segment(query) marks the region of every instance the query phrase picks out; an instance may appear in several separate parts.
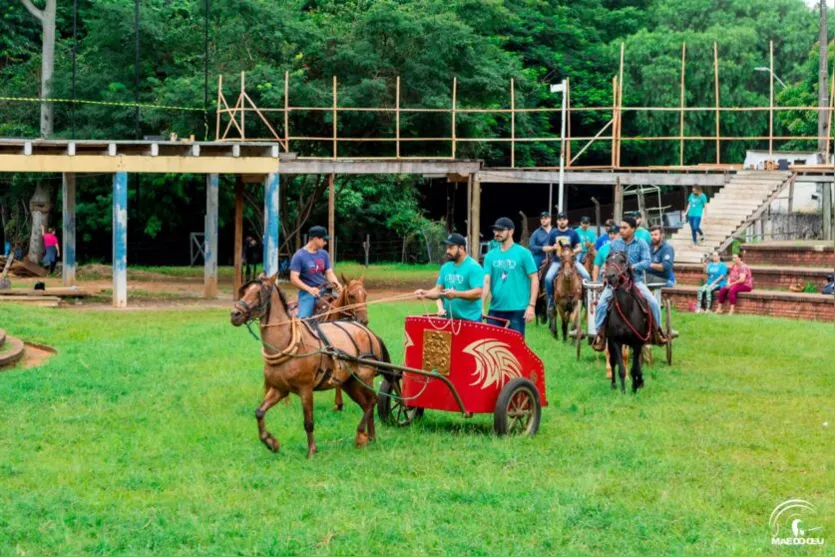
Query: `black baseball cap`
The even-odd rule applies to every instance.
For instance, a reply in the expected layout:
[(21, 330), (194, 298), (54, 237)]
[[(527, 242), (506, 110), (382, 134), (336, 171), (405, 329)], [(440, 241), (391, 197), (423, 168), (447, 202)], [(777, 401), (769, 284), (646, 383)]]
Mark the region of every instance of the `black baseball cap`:
[(564, 219), (568, 220), (568, 217), (566, 213), (565, 212), (561, 212), (557, 215), (557, 219)]
[(308, 234), (309, 238), (321, 238), (329, 242), (329, 235), (327, 229), (321, 226), (314, 226), (310, 228), (310, 229)]
[(494, 230), (499, 229), (504, 229), (511, 230), (515, 229), (515, 225), (511, 219), (506, 217), (500, 217), (495, 223), (492, 227)]
[(443, 243), (448, 246), (466, 246), (466, 239), (461, 234), (455, 233), (451, 233)]
[(550, 218), (551, 216), (550, 212), (546, 211), (542, 211), (539, 216), (540, 218), (544, 218), (546, 217)]
[(581, 223), (584, 224), (590, 223), (590, 219), (588, 216), (584, 216), (582, 217), (581, 218)]
[(620, 232), (619, 226), (615, 225), (611, 227), (610, 227), (608, 231), (609, 234), (619, 234)]

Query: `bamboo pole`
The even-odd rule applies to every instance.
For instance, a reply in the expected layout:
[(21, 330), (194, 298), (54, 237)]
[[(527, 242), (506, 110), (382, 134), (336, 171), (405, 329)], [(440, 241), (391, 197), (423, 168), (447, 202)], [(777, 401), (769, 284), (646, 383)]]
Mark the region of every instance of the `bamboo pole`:
[(457, 77), (453, 77), (452, 100), (451, 123), (452, 152), (451, 158), (456, 159), (456, 152), (457, 148), (456, 141), (456, 113), (457, 91)]
[(681, 73), (680, 94), (680, 105), (681, 109), (680, 114), (680, 135), (679, 147), (680, 153), (679, 162), (680, 166), (684, 166), (684, 129), (685, 113), (684, 109), (685, 105), (685, 92), (686, 58), (686, 43), (682, 43)]
[(773, 147), (774, 123), (773, 119), (774, 113), (774, 66), (773, 45), (773, 41), (770, 41), (769, 48), (770, 46), (770, 83), (769, 106), (769, 155), (768, 159), (770, 163), (773, 158)]
[(285, 71), (284, 96), (284, 122), (285, 144), (285, 149), (288, 153), (290, 150), (290, 141), (289, 112), (289, 71)]
[(720, 114), (719, 107), (720, 103), (719, 96), (718, 56), (718, 44), (714, 41), (714, 77), (715, 99), (716, 112), (715, 123), (716, 135), (715, 133), (716, 151), (716, 164), (721, 164), (720, 145)]
[(216, 134), (215, 141), (218, 141), (220, 132), (219, 130), (220, 126), (221, 110), (222, 84), (222, 75), (218, 75), (218, 92), (217, 99), (216, 122)]
[(612, 81), (613, 102), (612, 106), (613, 120), (612, 138), (611, 147), (611, 166), (615, 168), (616, 164), (615, 158), (616, 156), (616, 142), (618, 122), (617, 99), (617, 76), (613, 76)]
[(515, 94), (514, 79), (511, 77), (510, 84), (511, 124), (511, 151), (510, 156), (511, 164), (511, 168), (515, 168)]
[(332, 265), (335, 261), (335, 241), (336, 237), (335, 230), (335, 174), (331, 173), (328, 177), (328, 233), (331, 241), (328, 244), (329, 255)]
[(617, 133), (618, 137), (617, 144), (617, 158), (616, 163), (619, 168), (621, 164), (621, 147), (622, 125), (622, 109), (623, 103), (622, 94), (624, 86), (623, 82), (624, 62), (625, 43), (621, 42), (618, 86), (618, 124)]
[(833, 110), (835, 107), (835, 58), (833, 61), (833, 73), (831, 81), (829, 100), (829, 111), (827, 114), (827, 136), (825, 157), (824, 164), (829, 165), (830, 145), (830, 139), (832, 136), (832, 128), (831, 121), (832, 123)]
[(570, 107), (570, 91), (569, 78), (565, 78), (566, 107), (567, 129), (567, 134), (565, 142), (566, 150), (566, 156), (567, 166), (570, 167), (572, 159), (571, 156), (571, 130)]
[(337, 159), (338, 155), (338, 151), (337, 126), (337, 106), (338, 102), (337, 93), (337, 78), (334, 74), (333, 79), (333, 109), (332, 113), (333, 123), (333, 159)]
[(396, 124), (396, 158), (399, 159), (401, 154), (400, 149), (400, 76), (397, 76), (396, 81), (396, 106), (395, 110)]
[[(240, 105), (242, 109), (244, 108), (245, 80), (245, 73), (243, 70), (241, 73), (241, 82)], [(244, 141), (245, 139), (245, 110), (241, 110), (241, 124), (240, 128), (241, 132), (241, 140)]]
[(604, 127), (600, 129), (596, 135), (590, 139), (588, 141), (573, 159), (569, 160), (568, 166), (581, 156), (582, 154), (595, 140), (599, 138), (606, 129), (614, 123), (614, 119), (610, 119)]

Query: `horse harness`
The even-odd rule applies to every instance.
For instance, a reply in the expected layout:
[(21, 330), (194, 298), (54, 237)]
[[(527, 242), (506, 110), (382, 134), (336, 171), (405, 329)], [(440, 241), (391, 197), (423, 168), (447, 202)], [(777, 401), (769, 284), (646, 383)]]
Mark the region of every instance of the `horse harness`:
[(634, 334), (644, 343), (648, 343), (654, 330), (653, 315), (649, 307), (649, 303), (635, 286), (631, 274), (631, 270), (627, 262), (625, 266), (612, 262), (607, 261), (606, 265), (612, 265), (617, 273), (618, 280), (617, 284), (611, 284), (612, 290), (622, 289), (633, 296), (640, 310), (646, 315), (648, 322), (648, 329), (646, 335), (643, 335), (638, 332), (624, 313), (616, 296), (612, 296), (613, 300), (613, 304), (621, 319)]

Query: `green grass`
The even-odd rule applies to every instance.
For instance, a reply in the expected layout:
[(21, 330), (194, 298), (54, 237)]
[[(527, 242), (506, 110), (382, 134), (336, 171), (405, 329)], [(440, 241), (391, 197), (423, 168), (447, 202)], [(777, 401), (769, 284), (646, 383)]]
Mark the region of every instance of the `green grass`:
[[(467, 420), (456, 414), (428, 411), (423, 421), (403, 430), (380, 427), (377, 444), (361, 452), (352, 447), (359, 411), (351, 402), (341, 414), (331, 413), (332, 393), (317, 393), (315, 420), (319, 456), (308, 462), (299, 399), (271, 410), (266, 423), (282, 442), (282, 452), (274, 456), (258, 442), (253, 412), (263, 396), (259, 347), (245, 330), (230, 327), (225, 310), (76, 312), (2, 306), (0, 322), (10, 334), (57, 347), (59, 353), (40, 368), (0, 373), (0, 553), (12, 555), (96, 554), (225, 555), (231, 554), (540, 555), (831, 555), (835, 537), (835, 385), (833, 325), (741, 316), (673, 315), (682, 336), (675, 342), (675, 366), (660, 364), (646, 372), (646, 389), (636, 396), (611, 392), (603, 368), (588, 348), (578, 364), (571, 348), (551, 340), (542, 327), (529, 332), (530, 346), (546, 361), (548, 401), (539, 434), (533, 439), (498, 439), (491, 434), (491, 415)], [(770, 546), (768, 517), (775, 505), (795, 496), (815, 503), (827, 545), (800, 551)], [(372, 306), (372, 325), (387, 341), (395, 362), (402, 361), (402, 318), (423, 309), (419, 304)]]

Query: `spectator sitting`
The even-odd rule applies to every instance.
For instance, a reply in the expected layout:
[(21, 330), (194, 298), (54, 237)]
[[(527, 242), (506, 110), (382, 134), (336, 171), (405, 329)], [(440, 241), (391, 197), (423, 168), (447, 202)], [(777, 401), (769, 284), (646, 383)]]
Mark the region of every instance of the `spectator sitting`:
[(722, 262), (718, 252), (713, 252), (709, 261), (705, 260), (705, 271), (707, 278), (705, 284), (700, 287), (697, 294), (697, 302), (696, 313), (702, 312), (702, 300), (705, 299), (705, 311), (710, 312), (712, 300), (712, 296), (715, 291), (725, 286), (727, 282), (728, 269), (724, 262)]
[(583, 263), (590, 246), (593, 246), (597, 240), (597, 234), (590, 226), (590, 218), (584, 215), (581, 219), (581, 225), (575, 229), (575, 231), (580, 239), (581, 251), (579, 262)]
[(668, 288), (675, 285), (674, 268), (675, 252), (673, 247), (665, 241), (662, 227), (656, 225), (651, 227), (651, 240), (650, 249), (652, 262), (650, 266), (647, 270), (647, 282), (657, 279), (663, 281)]
[(608, 232), (613, 228), (617, 228), (617, 225), (613, 219), (606, 219), (604, 226), (604, 233), (596, 240), (595, 244), (595, 248), (598, 253), (602, 246), (610, 242), (611, 238)]
[(598, 278), (605, 265), (606, 260), (611, 250), (611, 242), (620, 238), (620, 229), (613, 224), (605, 237), (610, 238), (610, 240), (599, 248), (594, 263), (592, 279), (596, 284), (598, 282)]
[(727, 285), (719, 289), (717, 314), (723, 314), (723, 305), (727, 298), (729, 302), (730, 306), (728, 314), (734, 314), (737, 299), (737, 295), (741, 292), (749, 292), (753, 290), (753, 281), (750, 269), (743, 261), (741, 254), (733, 254), (733, 265), (730, 270)]

